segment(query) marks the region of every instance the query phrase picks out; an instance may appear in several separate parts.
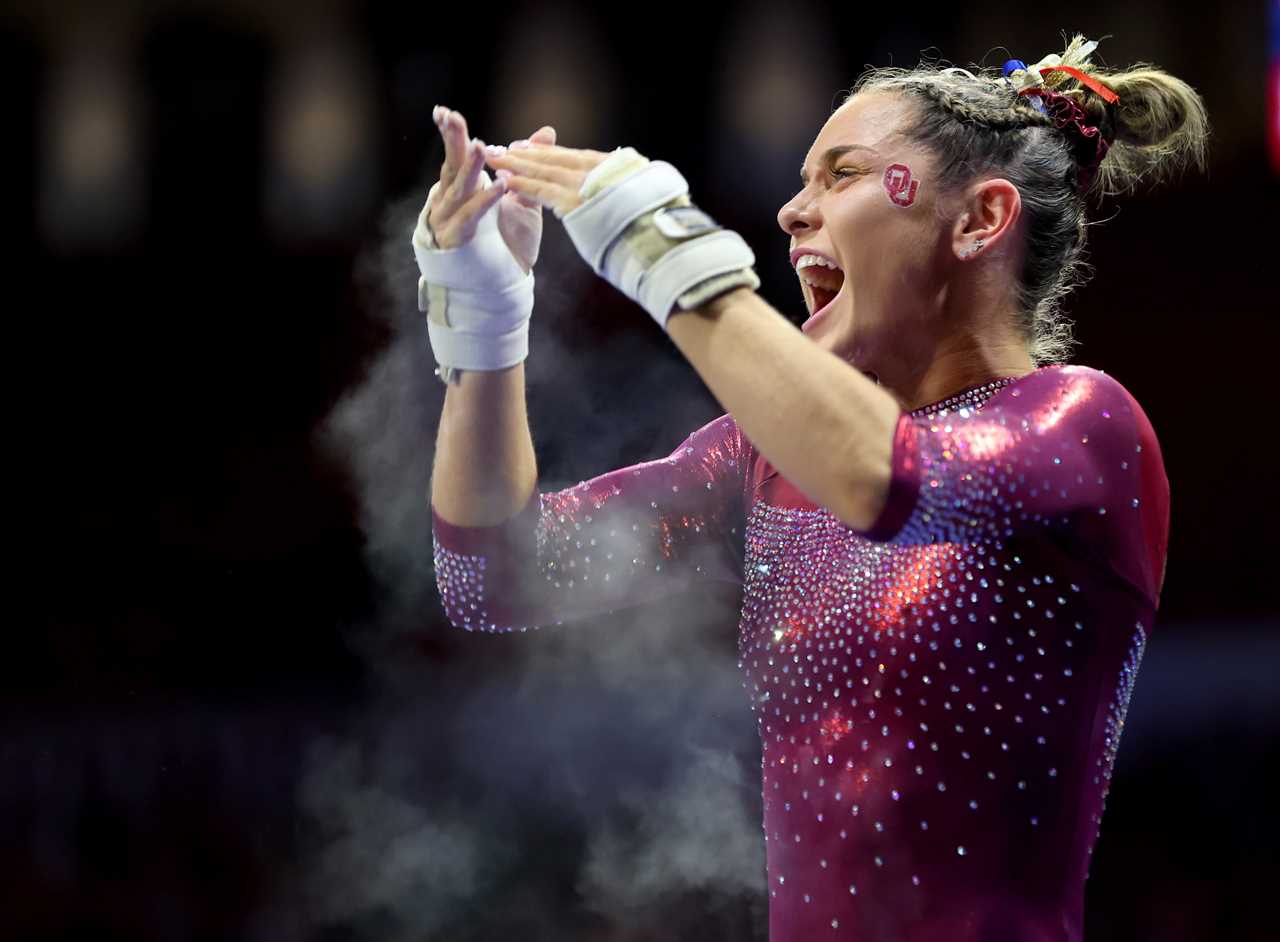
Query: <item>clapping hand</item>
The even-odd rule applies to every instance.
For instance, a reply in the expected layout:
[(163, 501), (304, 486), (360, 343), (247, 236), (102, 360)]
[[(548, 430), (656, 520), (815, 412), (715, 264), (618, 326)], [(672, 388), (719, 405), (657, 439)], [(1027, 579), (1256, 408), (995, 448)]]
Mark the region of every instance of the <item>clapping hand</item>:
[[(501, 178), (492, 186), (482, 187), (481, 179), (487, 155), (507, 152), (506, 148), (486, 147), (482, 140), (469, 138), (466, 120), (460, 113), (438, 105), (432, 115), (445, 143), (445, 159), (441, 169), (439, 189), (431, 207), (428, 221), (438, 249), (452, 249), (468, 242), (474, 235), (478, 221), (494, 204), (498, 203), (498, 228), (506, 244), (524, 271), (531, 270), (538, 256), (542, 231), (542, 205), (529, 195), (521, 192)], [(525, 142), (515, 142), (530, 149), (554, 145), (557, 136), (554, 128), (544, 125)]]
[(588, 174), (609, 155), (598, 151), (555, 146), (554, 137), (549, 141), (535, 137), (526, 142), (518, 142), (510, 148), (490, 148), (486, 154), (488, 164), (495, 168), (498, 179), (518, 198), (552, 208), (559, 218), (581, 205), (580, 190)]

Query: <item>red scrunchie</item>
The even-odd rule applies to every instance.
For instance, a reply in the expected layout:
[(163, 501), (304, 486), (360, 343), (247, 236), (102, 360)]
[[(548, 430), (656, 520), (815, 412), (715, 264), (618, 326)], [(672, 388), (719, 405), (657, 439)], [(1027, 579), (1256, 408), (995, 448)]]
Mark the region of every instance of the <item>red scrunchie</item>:
[(1086, 124), (1087, 116), (1079, 104), (1072, 98), (1064, 94), (1041, 87), (1033, 87), (1021, 91), (1020, 95), (1033, 95), (1039, 97), (1043, 103), (1045, 112), (1054, 122), (1056, 128), (1078, 135), (1079, 141), (1076, 148), (1077, 159), (1080, 164), (1079, 186), (1082, 191), (1087, 189), (1110, 148), (1111, 142), (1097, 126)]

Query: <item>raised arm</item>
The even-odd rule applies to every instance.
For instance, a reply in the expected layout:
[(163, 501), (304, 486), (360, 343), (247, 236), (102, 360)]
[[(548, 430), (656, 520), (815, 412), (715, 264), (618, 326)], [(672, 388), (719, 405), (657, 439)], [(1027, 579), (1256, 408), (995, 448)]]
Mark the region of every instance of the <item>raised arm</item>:
[[(668, 458), (614, 471), (559, 493), (538, 494), (536, 462), (525, 407), (524, 367), (533, 299), (532, 269), (541, 233), (541, 208), (483, 173), (484, 144), (469, 138), (461, 115), (438, 107), (434, 115), (446, 145), (446, 160), (415, 227), (412, 243), (422, 275), (418, 292), (439, 374), (447, 385), (431, 485), (436, 576), (448, 617), (461, 628), (497, 631), (557, 622), (636, 604), (703, 578), (741, 581), (735, 539), (742, 516), (748, 445), (728, 415), (690, 435)], [(548, 127), (535, 134), (527, 146), (554, 144), (554, 131)]]
[[(419, 292), (446, 392), (437, 438), (431, 486), (431, 504), (444, 519), (460, 525), (483, 526), (506, 520), (523, 506), (536, 483), (536, 465), (525, 405), (524, 358), (532, 296), (532, 267), (537, 257), (541, 231), (541, 207), (508, 192), (501, 180), (491, 187), (483, 171), (484, 143), (470, 138), (462, 115), (439, 106), (433, 114), (446, 148), (440, 175), (414, 230), (413, 246), (423, 273)], [(531, 137), (535, 142), (554, 143), (555, 131), (545, 126)]]
[(876, 520), (887, 499), (895, 425), (901, 413), (896, 400), (848, 364), (815, 344), (755, 293), (741, 288), (686, 313), (673, 313), (668, 322), (669, 335), (723, 405), (736, 418), (746, 435), (787, 480), (846, 524), (865, 531)]
[(896, 399), (833, 354), (818, 347), (751, 289), (760, 283), (749, 270), (755, 257), (736, 234), (721, 229), (688, 202), (686, 181), (668, 164), (649, 161), (626, 147), (611, 154), (554, 146), (489, 154), (489, 162), (514, 191), (552, 207), (563, 220), (580, 253), (598, 272), (647, 309), (669, 335), (761, 453), (802, 492), (852, 527), (867, 528), (877, 517), (888, 492), (894, 430), (901, 411)]
[(433, 510), (445, 521), (464, 526), (487, 526), (503, 522), (524, 507), (535, 488), (537, 478), (536, 461), (526, 411), (524, 363), (499, 371), (465, 371), (447, 390), (437, 436), (430, 497)]

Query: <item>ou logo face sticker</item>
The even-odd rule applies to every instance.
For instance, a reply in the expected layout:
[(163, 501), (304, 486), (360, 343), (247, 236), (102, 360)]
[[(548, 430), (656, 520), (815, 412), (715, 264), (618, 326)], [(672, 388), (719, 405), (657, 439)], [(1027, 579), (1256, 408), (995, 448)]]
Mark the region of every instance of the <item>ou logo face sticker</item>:
[(913, 178), (910, 170), (905, 164), (895, 163), (886, 168), (883, 178), (883, 184), (886, 192), (891, 202), (900, 207), (909, 207), (914, 203), (918, 190), (919, 182)]

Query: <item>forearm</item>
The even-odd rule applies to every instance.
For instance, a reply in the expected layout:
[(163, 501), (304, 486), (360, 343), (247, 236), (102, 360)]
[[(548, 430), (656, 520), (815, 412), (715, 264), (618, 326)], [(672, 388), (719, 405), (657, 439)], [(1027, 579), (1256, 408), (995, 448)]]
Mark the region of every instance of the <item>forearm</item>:
[(536, 461), (526, 411), (524, 366), (522, 362), (507, 369), (492, 371), (462, 371), (459, 382), (448, 385), (438, 433), (431, 485), (431, 503), (437, 513), (448, 522), (463, 526), (489, 526), (505, 521), (524, 507), (537, 486)]
[(868, 529), (883, 507), (888, 494), (894, 430), (901, 411), (895, 399), (848, 364), (813, 343), (754, 292), (737, 289), (693, 311), (672, 314), (668, 322), (669, 335), (750, 440), (778, 471), (811, 499), (854, 528)]
[(754, 281), (754, 255), (737, 234), (718, 228), (687, 203), (688, 185), (670, 164), (651, 162), (626, 147), (611, 154), (557, 147), (534, 147), (489, 158), (515, 192), (557, 209), (580, 255), (663, 326), (757, 449), (793, 484), (850, 526), (869, 530), (887, 501), (891, 476), (894, 434), (901, 414), (897, 401), (852, 367), (818, 347), (749, 289), (732, 290), (691, 311), (671, 313), (679, 300), (704, 286), (710, 271), (751, 276), (737, 283)]

